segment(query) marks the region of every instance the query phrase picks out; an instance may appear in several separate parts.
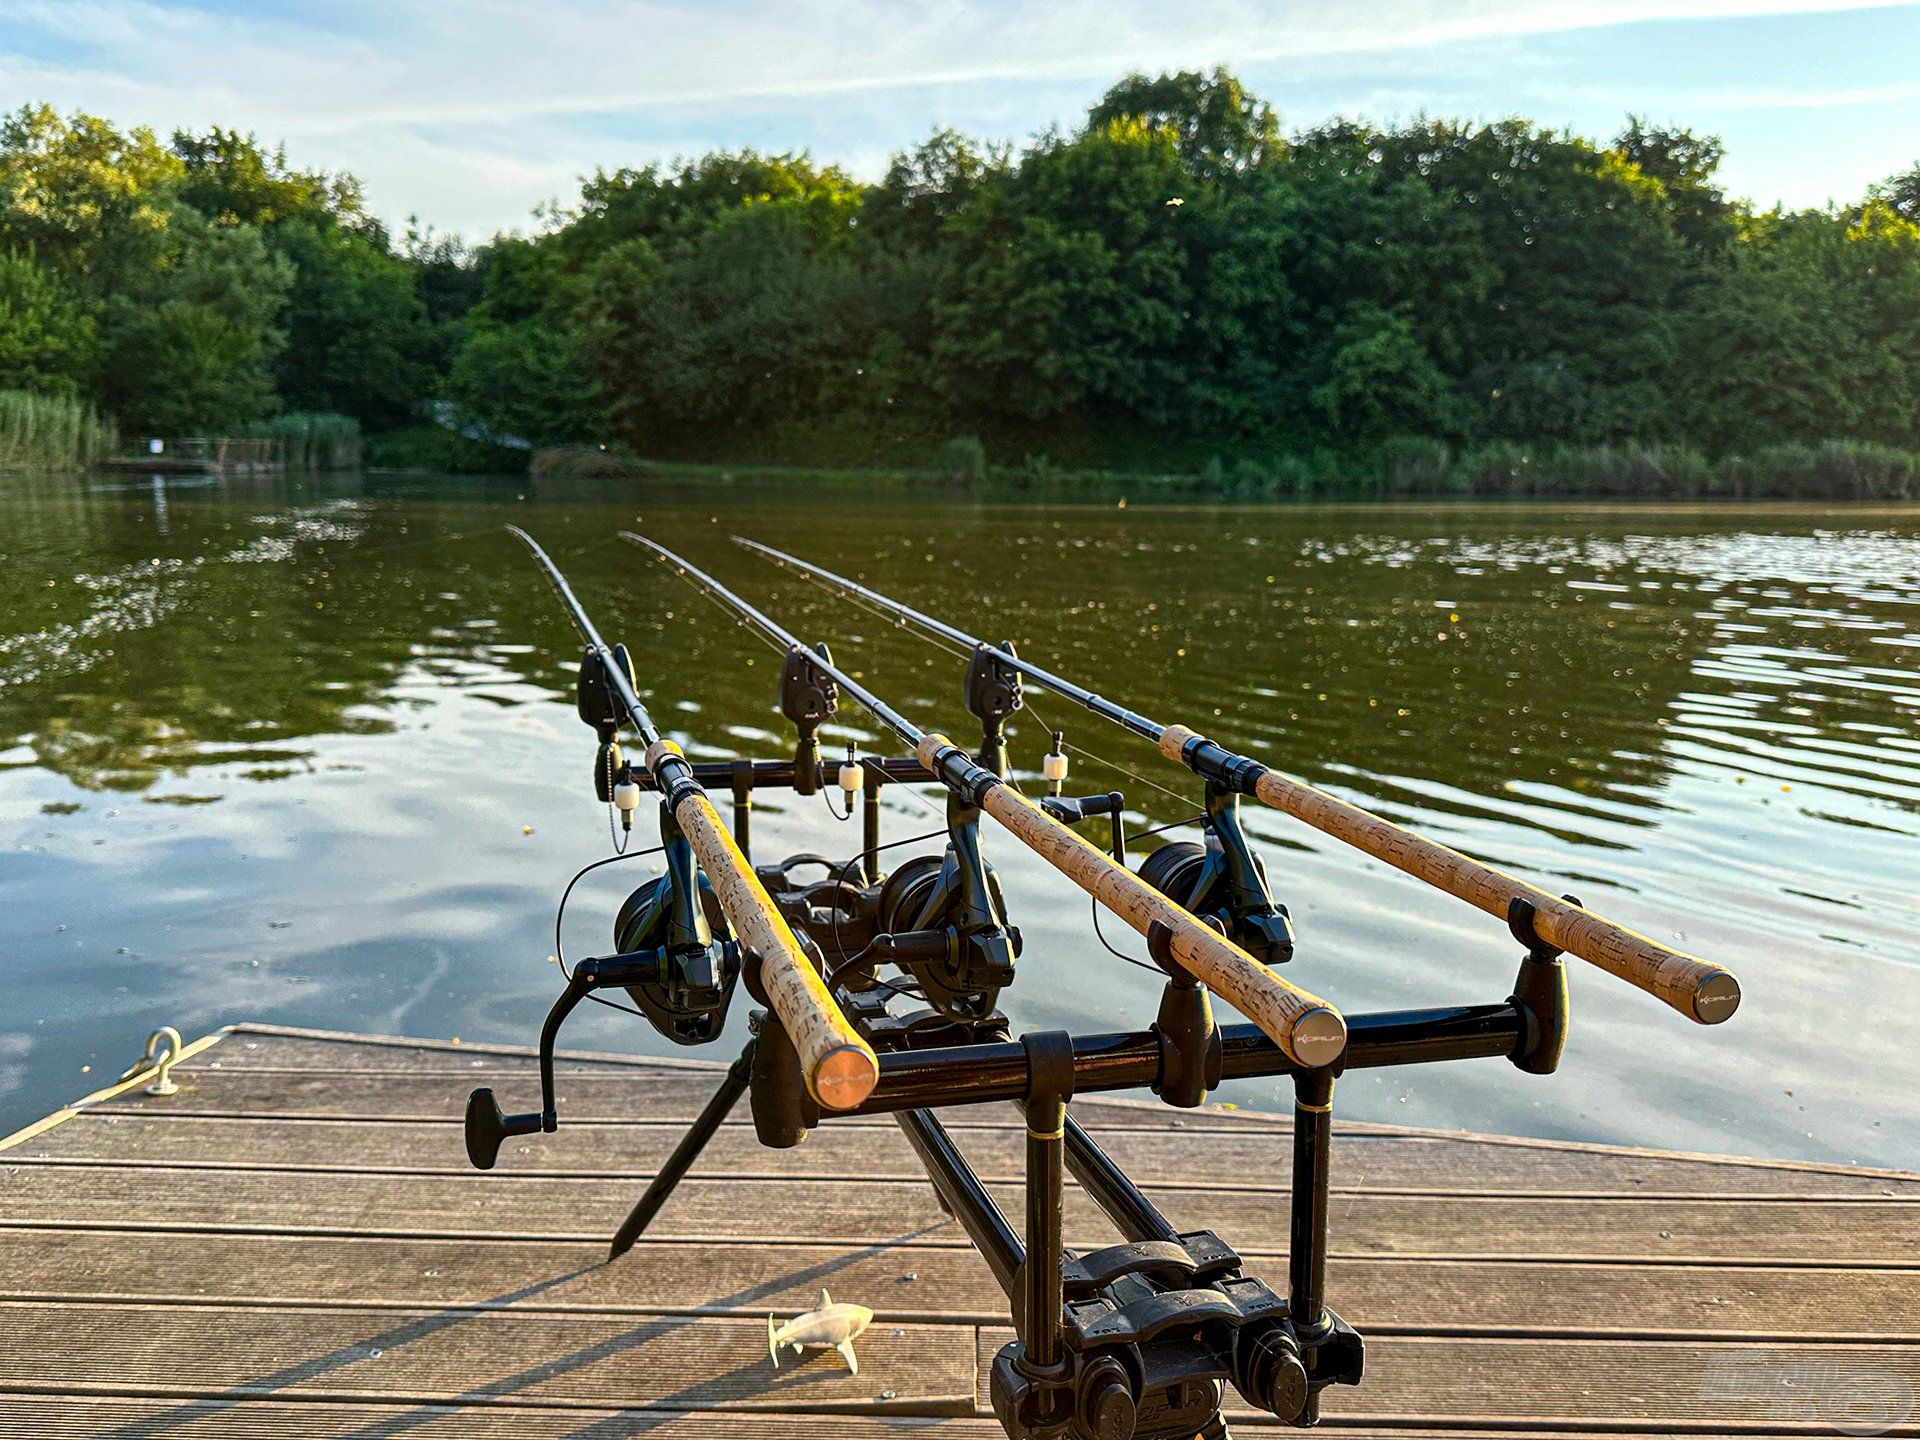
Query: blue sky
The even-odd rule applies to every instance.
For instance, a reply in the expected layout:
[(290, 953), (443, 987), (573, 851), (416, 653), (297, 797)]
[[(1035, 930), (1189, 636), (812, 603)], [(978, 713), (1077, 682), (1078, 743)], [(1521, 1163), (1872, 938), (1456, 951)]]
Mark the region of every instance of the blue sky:
[(535, 205), (574, 198), (580, 174), (718, 147), (804, 148), (868, 177), (938, 124), (1016, 142), (1052, 125), (1072, 126), (1109, 82), (1127, 70), (1229, 65), (1278, 108), (1289, 130), (1342, 114), (1389, 120), (1425, 113), (1490, 119), (1515, 112), (1607, 137), (1631, 111), (1722, 135), (1729, 188), (1766, 204), (1809, 205), (1854, 198), (1872, 181), (1920, 160), (1920, 4), (1861, 6), (1841, 0), (1459, 0), (1446, 4), (1367, 3), (1363, 0), (1056, 0), (1043, 4), (980, 0), (346, 0), (0, 0), (0, 106), (41, 100), (163, 130), (225, 123), (286, 144), (296, 161), (359, 173), (379, 214), (480, 237), (502, 228), (532, 228)]

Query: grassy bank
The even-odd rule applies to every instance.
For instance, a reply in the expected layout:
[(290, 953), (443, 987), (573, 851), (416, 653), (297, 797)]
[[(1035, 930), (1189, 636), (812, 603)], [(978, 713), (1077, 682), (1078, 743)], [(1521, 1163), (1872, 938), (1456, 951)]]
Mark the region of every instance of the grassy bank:
[(112, 453), (118, 443), (114, 427), (85, 402), (68, 397), (43, 395), (22, 391), (0, 391), (0, 468), (78, 469), (94, 464)]
[(798, 473), (852, 482), (892, 481), (1057, 492), (1134, 489), (1200, 498), (1324, 500), (1460, 497), (1501, 498), (1920, 500), (1920, 450), (1848, 441), (1772, 447), (1712, 461), (1690, 447), (1658, 444), (1575, 447), (1504, 442), (1458, 451), (1440, 441), (1404, 438), (1359, 457), (1279, 455), (1208, 460), (1197, 470), (1127, 470), (1062, 466), (1036, 455), (1015, 464), (994, 463), (980, 442), (969, 437), (945, 443), (922, 465), (827, 468), (774, 464), (726, 464), (642, 459), (613, 447), (572, 447), (539, 451), (532, 460), (533, 477), (583, 478), (773, 479)]

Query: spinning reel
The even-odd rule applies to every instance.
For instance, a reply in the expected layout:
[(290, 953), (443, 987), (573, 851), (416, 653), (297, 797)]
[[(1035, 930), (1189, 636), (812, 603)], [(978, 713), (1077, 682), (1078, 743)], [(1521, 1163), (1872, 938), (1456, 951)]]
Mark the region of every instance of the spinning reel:
[[(659, 807), (665, 873), (638, 886), (620, 907), (612, 932), (618, 959), (641, 954), (659, 957), (644, 979), (622, 987), (660, 1034), (682, 1045), (704, 1044), (721, 1031), (741, 967), (740, 956), (710, 883), (699, 866), (668, 802)], [(630, 831), (640, 789), (617, 740), (621, 722), (619, 703), (599, 651), (589, 644), (583, 655), (576, 688), (577, 712), (599, 737), (594, 776), (597, 796), (617, 808), (624, 831)], [(622, 668), (630, 685), (637, 683), (626, 646), (613, 646), (614, 663)]]
[[(1206, 795), (1206, 843), (1171, 842), (1152, 851), (1139, 865), (1139, 877), (1193, 914), (1218, 921), (1229, 938), (1266, 964), (1281, 964), (1293, 958), (1294, 937), (1287, 908), (1272, 898), (1263, 862), (1251, 850), (1241, 824), (1237, 791), (1209, 782)], [(965, 680), (966, 707), (982, 722), (983, 737), (978, 759), (984, 767), (1004, 777), (1008, 770), (1004, 721), (1025, 705), (1021, 674), (1000, 655), (1018, 656), (1011, 641), (997, 647), (976, 645)], [(1053, 749), (1044, 758), (1043, 771), (1051, 792), (1041, 804), (1056, 818), (1069, 825), (1101, 814), (1112, 816), (1111, 850), (1117, 860), (1125, 862), (1125, 843), (1120, 821), (1122, 798), (1119, 794), (1075, 800), (1062, 799), (1057, 791), (1069, 772), (1063, 734), (1055, 732)]]
[(1240, 822), (1238, 794), (1210, 781), (1206, 794), (1206, 837), (1204, 845), (1188, 841), (1168, 842), (1147, 855), (1138, 868), (1139, 877), (1193, 914), (1220, 922), (1227, 936), (1266, 964), (1286, 963), (1294, 954), (1294, 936), (1287, 907), (1271, 898), (1264, 862), (1252, 852)]

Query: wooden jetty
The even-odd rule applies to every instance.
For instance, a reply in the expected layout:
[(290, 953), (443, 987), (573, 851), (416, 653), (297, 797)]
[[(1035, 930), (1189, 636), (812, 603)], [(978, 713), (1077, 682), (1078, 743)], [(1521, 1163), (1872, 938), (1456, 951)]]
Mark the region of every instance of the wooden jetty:
[[(882, 1119), (832, 1122), (794, 1152), (760, 1149), (745, 1118), (728, 1126), (634, 1252), (608, 1264), (605, 1241), (719, 1077), (711, 1064), (572, 1054), (561, 1061), (562, 1131), (509, 1140), (493, 1173), (468, 1168), (459, 1120), (467, 1091), (484, 1082), (515, 1105), (535, 1099), (533, 1060), (525, 1049), (240, 1025), (186, 1047), (171, 1096), (148, 1095), (146, 1072), (0, 1140), (0, 1437), (427, 1437), (742, 1437), (997, 1437), (983, 1388), (991, 1356), (1008, 1337), (1003, 1295), (934, 1196), (900, 1132)], [(1366, 1383), (1326, 1395), (1327, 1428), (1341, 1436), (1920, 1434), (1920, 1176), (1346, 1123), (1334, 1142), (1331, 1302), (1368, 1337)], [(1285, 1118), (1091, 1098), (1073, 1108), (1177, 1224), (1217, 1229), (1265, 1276), (1285, 1276)], [(831, 1352), (768, 1364), (765, 1316), (809, 1308), (823, 1285), (878, 1312), (852, 1376)], [(1010, 1109), (947, 1112), (957, 1140), (1018, 1215), (1021, 1131)], [(1098, 1212), (1069, 1190), (1069, 1241), (1111, 1243)]]
[(139, 453), (110, 458), (101, 462), (103, 469), (132, 472), (225, 475), (252, 475), (279, 474), (287, 468), (283, 442), (273, 437), (186, 437), (146, 443), (150, 446)]

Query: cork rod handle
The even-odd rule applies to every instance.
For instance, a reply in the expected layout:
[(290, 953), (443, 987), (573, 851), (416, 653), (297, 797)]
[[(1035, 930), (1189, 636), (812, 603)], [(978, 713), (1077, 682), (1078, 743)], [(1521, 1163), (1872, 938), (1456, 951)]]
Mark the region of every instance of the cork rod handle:
[(698, 791), (682, 800), (673, 813), (712, 884), (721, 908), (740, 942), (760, 955), (762, 985), (800, 1059), (810, 1093), (824, 1108), (849, 1110), (865, 1100), (878, 1082), (878, 1064), (873, 1049), (852, 1027), (754, 873), (709, 799)]
[[(1256, 782), (1257, 799), (1504, 920), (1514, 899), (1525, 899), (1534, 908), (1534, 930), (1541, 938), (1643, 990), (1699, 1023), (1718, 1024), (1733, 1015), (1741, 996), (1738, 980), (1726, 969), (1675, 950), (1315, 788), (1268, 770)], [(1185, 747), (1199, 733), (1178, 724), (1164, 730), (1158, 745), (1172, 760), (1181, 761)]]

